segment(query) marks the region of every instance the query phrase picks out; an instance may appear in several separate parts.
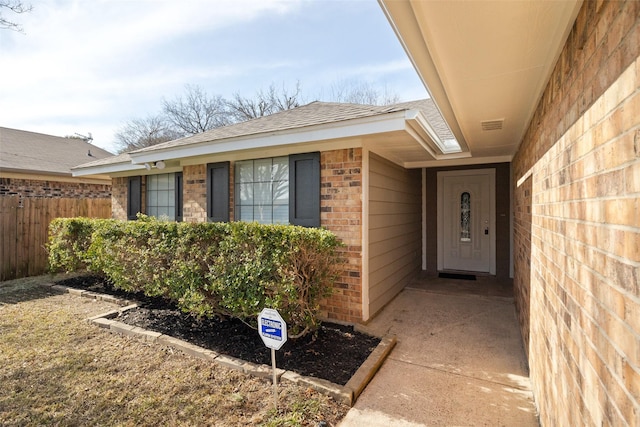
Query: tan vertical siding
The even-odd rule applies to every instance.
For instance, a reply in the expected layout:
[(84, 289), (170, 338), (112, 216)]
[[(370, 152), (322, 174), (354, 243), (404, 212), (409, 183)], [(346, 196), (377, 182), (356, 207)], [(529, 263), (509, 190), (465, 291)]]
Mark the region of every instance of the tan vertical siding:
[(421, 263), (421, 176), (419, 170), (406, 170), (372, 153), (369, 165), (369, 207), (368, 211), (369, 223), (369, 313), (373, 315), (392, 299), (419, 271)]

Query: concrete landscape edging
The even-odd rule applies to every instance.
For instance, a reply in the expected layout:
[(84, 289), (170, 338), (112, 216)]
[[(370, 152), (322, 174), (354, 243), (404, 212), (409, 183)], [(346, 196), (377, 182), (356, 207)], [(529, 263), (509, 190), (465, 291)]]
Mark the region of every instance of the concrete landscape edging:
[[(196, 358), (213, 362), (221, 366), (242, 372), (249, 375), (268, 379), (272, 378), (272, 367), (262, 364), (260, 365), (222, 354), (161, 333), (130, 325), (114, 320), (124, 312), (138, 307), (138, 304), (132, 301), (115, 297), (111, 295), (97, 293), (54, 284), (48, 283), (42, 285), (61, 292), (121, 305), (121, 308), (109, 311), (86, 319), (86, 321), (111, 332), (140, 339), (146, 342), (164, 345), (175, 349)], [(396, 343), (396, 338), (393, 334), (385, 337), (378, 337), (381, 341), (351, 378), (344, 386), (319, 378), (304, 376), (294, 372), (280, 369), (276, 369), (276, 375), (279, 381), (286, 381), (305, 385), (338, 401), (352, 406), (388, 356)]]

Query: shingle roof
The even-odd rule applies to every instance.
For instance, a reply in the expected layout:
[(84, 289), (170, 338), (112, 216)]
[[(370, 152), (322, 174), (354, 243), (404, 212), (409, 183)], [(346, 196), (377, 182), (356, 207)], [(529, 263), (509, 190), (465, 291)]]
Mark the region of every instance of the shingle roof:
[(81, 139), (58, 137), (39, 133), (0, 127), (0, 170), (10, 170), (71, 175), (71, 168), (92, 159), (102, 159), (112, 157), (112, 154)]
[[(377, 116), (410, 110), (421, 110), (431, 125), (442, 139), (453, 137), (431, 98), (385, 106), (381, 106), (341, 103), (315, 102), (289, 110), (282, 111), (271, 115), (227, 126), (179, 139), (132, 151), (131, 154), (144, 153), (160, 150), (178, 148), (200, 143), (221, 141), (229, 138), (257, 136), (283, 131), (299, 129), (312, 126), (336, 123), (357, 119)], [(123, 163), (130, 163), (131, 159), (128, 153), (80, 165), (77, 169), (81, 169)]]
[(112, 156), (86, 163), (81, 164), (74, 167), (72, 169), (89, 167), (107, 165), (111, 165), (120, 163), (127, 164), (131, 164), (131, 156), (127, 153), (123, 153), (121, 154)]
[[(341, 103), (315, 102), (289, 110), (285, 110), (271, 115), (211, 130), (191, 136), (132, 151), (133, 154), (184, 146), (203, 142), (214, 141), (230, 138), (255, 135), (297, 129), (317, 125), (327, 124), (403, 111), (411, 109), (418, 109), (424, 111), (428, 115), (434, 116), (437, 110), (432, 100), (428, 99), (395, 104), (388, 106), (381, 106)], [(447, 125), (438, 114), (439, 119), (444, 126), (438, 126), (447, 130)]]

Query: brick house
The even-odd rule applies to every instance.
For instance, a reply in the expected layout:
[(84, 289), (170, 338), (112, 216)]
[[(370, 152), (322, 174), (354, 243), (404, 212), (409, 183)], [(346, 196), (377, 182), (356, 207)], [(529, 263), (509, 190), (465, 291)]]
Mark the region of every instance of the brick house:
[(517, 312), (529, 362), (534, 393), (543, 425), (640, 425), (640, 1), (419, 2), (380, 0), (381, 6), (432, 98), (427, 100), (382, 107), (314, 103), (273, 116), (212, 131), (78, 167), (73, 175), (107, 174), (113, 177), (113, 216), (125, 219), (139, 211), (186, 221), (229, 220), (283, 221), (331, 229), (345, 242), (348, 265), (338, 285), (339, 291), (324, 307), (326, 317), (349, 322), (367, 322), (419, 272), (470, 271), (513, 281)]
[(86, 177), (73, 177), (71, 171), (72, 167), (88, 161), (112, 156), (112, 154), (81, 139), (75, 138), (66, 138), (15, 129), (0, 127), (0, 196), (18, 196), (22, 198), (109, 198), (111, 194), (111, 180), (109, 176)]
[(110, 174), (113, 178), (112, 216), (121, 219), (135, 219), (137, 212), (170, 219), (196, 222), (240, 220), (325, 227), (335, 233), (346, 245), (347, 267), (336, 286), (338, 290), (323, 308), (326, 318), (348, 322), (362, 322), (370, 318), (388, 302), (420, 271), (422, 263), (421, 171), (417, 169), (404, 169), (405, 163), (420, 159), (431, 160), (443, 153), (440, 147), (452, 135), (431, 100), (423, 100), (382, 107), (376, 106), (316, 102), (290, 110), (86, 164), (74, 168), (74, 175)]

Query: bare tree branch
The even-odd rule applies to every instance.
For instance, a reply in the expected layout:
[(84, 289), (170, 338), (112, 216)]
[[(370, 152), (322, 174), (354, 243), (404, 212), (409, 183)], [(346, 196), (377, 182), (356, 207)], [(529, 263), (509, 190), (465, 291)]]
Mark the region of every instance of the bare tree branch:
[(368, 82), (355, 80), (342, 80), (332, 85), (329, 94), (329, 99), (334, 102), (374, 105), (388, 105), (400, 102), (398, 94), (390, 94), (385, 86), (383, 93), (381, 92)]
[(277, 112), (294, 108), (299, 106), (301, 101), (300, 96), (301, 90), (300, 83), (296, 82), (295, 90), (290, 91), (283, 85), (281, 91), (277, 91), (273, 82), (266, 91), (261, 90), (256, 93), (255, 97), (251, 98), (243, 97), (238, 93), (234, 94), (233, 99), (227, 102), (227, 108), (233, 122), (240, 122), (266, 116)]
[(230, 121), (226, 109), (226, 102), (222, 97), (218, 96), (209, 97), (205, 91), (199, 86), (187, 85), (185, 88), (186, 93), (184, 98), (180, 96), (171, 101), (163, 100), (163, 111), (168, 121), (174, 126), (186, 134), (197, 134), (215, 128), (227, 125)]
[(269, 102), (273, 107), (275, 111), (274, 112), (287, 110), (295, 108), (299, 106), (301, 102), (301, 86), (298, 80), (293, 91), (289, 91), (283, 84), (280, 93), (276, 92), (274, 84), (272, 83), (269, 88), (269, 97), (268, 95)]
[(185, 135), (173, 129), (164, 117), (160, 116), (148, 116), (147, 118), (141, 119), (133, 119), (127, 122), (115, 135), (117, 145), (119, 153), (127, 152), (179, 138)]
[[(7, 10), (13, 13), (18, 14), (28, 13), (33, 10), (33, 6), (29, 4), (25, 5), (25, 4), (18, 0), (0, 0), (0, 11)], [(0, 13), (0, 29), (6, 29), (15, 31), (23, 33), (23, 27), (19, 24), (7, 18), (6, 18), (4, 14)]]
[[(185, 94), (170, 101), (163, 100), (163, 113), (143, 119), (133, 119), (126, 123), (115, 135), (119, 152), (131, 151), (182, 137), (199, 133), (230, 124), (241, 122), (265, 116), (278, 112), (295, 108), (302, 104), (301, 86), (297, 81), (293, 89), (289, 89), (283, 84), (280, 90), (273, 83), (265, 90), (259, 90), (252, 99), (236, 93), (231, 100), (226, 100), (220, 96), (209, 96), (200, 86), (185, 85)], [(329, 101), (379, 105), (386, 105), (399, 102), (399, 97), (388, 93), (386, 89), (381, 93), (369, 83), (356, 81), (343, 81), (332, 86)]]

